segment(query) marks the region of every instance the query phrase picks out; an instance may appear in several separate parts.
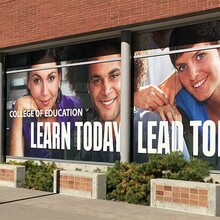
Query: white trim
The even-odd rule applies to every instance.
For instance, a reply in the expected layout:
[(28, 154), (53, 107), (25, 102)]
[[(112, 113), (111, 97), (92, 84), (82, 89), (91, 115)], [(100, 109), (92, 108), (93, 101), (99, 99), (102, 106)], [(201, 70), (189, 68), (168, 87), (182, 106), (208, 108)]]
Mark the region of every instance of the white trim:
[(121, 58), (114, 58), (110, 59), (98, 60), (93, 61), (89, 61), (73, 63), (69, 63), (60, 65), (57, 65), (52, 67), (36, 68), (29, 68), (18, 70), (16, 70), (6, 71), (6, 74), (9, 74), (18, 73), (31, 71), (42, 70), (48, 69), (61, 68), (65, 68), (69, 67), (78, 66), (94, 64), (108, 62), (121, 61)]
[(134, 59), (145, 58), (159, 56), (161, 56), (175, 54), (189, 52), (200, 51), (205, 50), (216, 49), (220, 48), (220, 44), (216, 45), (213, 45), (205, 47), (193, 48), (180, 49), (176, 50), (161, 52), (157, 52), (149, 54), (141, 55), (136, 55), (135, 54)]
[[(31, 71), (42, 70), (56, 68), (64, 68), (78, 66), (94, 64), (101, 63), (119, 61), (121, 61), (121, 58), (114, 58), (110, 59), (105, 59), (101, 60), (89, 61), (73, 63), (68, 63), (60, 65), (56, 65), (55, 67), (34, 68), (29, 68), (17, 70), (6, 71), (6, 74), (11, 74), (24, 72)], [(216, 49), (220, 48), (220, 44), (216, 45), (211, 45), (206, 47), (192, 48), (182, 49), (170, 51), (161, 52), (157, 52), (149, 54), (141, 55), (136, 55), (132, 58), (137, 59), (152, 57), (168, 55), (180, 53), (197, 51), (208, 50), (212, 49)]]

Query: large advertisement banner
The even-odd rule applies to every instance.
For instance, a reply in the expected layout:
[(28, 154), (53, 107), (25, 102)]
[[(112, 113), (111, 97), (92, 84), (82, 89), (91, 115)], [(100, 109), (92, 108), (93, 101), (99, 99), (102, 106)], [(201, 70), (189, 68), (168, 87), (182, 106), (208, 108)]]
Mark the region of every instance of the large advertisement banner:
[[(61, 48), (54, 48), (17, 55), (7, 57), (7, 129), (8, 133), (7, 146), (7, 155), (12, 156), (75, 160), (106, 162), (114, 162), (120, 159), (120, 136), (119, 132), (120, 114), (120, 85), (121, 81), (120, 62), (120, 39), (115, 39), (74, 46), (69, 46)], [(66, 67), (60, 68), (61, 65)]]
[[(141, 159), (140, 154), (153, 153), (168, 153), (174, 150), (180, 150), (186, 159), (190, 157), (197, 157), (207, 161), (216, 169), (220, 169), (220, 153), (219, 128), (219, 120), (220, 116), (219, 108), (220, 64), (220, 21), (214, 21), (205, 23), (154, 32), (155, 33), (142, 33), (136, 36), (134, 45), (135, 49), (134, 55), (146, 54), (147, 58), (136, 58), (135, 61), (141, 63), (145, 62), (146, 70), (139, 81), (141, 83), (137, 89), (134, 83), (134, 106), (136, 110), (136, 114), (134, 114), (134, 137), (133, 141), (134, 145), (139, 147), (133, 149), (135, 157)], [(152, 128), (156, 130), (153, 133)]]
[[(102, 41), (42, 50), (7, 56), (6, 62), (7, 74), (7, 155), (11, 156), (104, 162), (114, 163), (116, 160), (120, 160), (120, 113), (120, 105), (121, 99), (130, 97), (121, 97), (121, 62), (120, 39), (116, 38)], [(131, 134), (131, 161), (140, 162), (146, 162), (149, 154), (166, 154), (172, 151), (181, 151), (187, 161), (191, 157), (197, 157), (207, 161), (216, 169), (220, 169), (220, 158), (219, 123), (220, 113), (219, 109), (220, 67), (220, 28), (219, 21), (215, 21), (151, 32), (133, 34), (132, 48), (134, 57), (132, 67), (133, 102), (131, 115), (133, 127)]]

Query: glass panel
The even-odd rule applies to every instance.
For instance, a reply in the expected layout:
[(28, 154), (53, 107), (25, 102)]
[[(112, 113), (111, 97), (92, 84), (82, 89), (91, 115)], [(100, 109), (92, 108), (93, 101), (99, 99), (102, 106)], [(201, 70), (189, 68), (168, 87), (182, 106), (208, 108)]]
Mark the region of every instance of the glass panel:
[[(62, 48), (55, 48), (39, 51), (35, 51), (24, 54), (7, 56), (7, 71), (14, 70), (19, 70), (27, 68), (33, 68), (33, 70), (7, 74), (7, 130), (8, 134), (7, 145), (7, 155), (14, 156), (57, 159), (90, 161), (105, 162), (114, 162), (120, 159), (119, 147), (120, 99), (120, 85), (121, 81), (120, 60), (120, 38), (76, 46), (69, 46)], [(110, 62), (105, 62), (61, 68), (55, 67), (59, 65), (74, 64), (82, 61), (93, 62), (105, 61), (103, 60), (114, 60)]]
[[(141, 160), (142, 157), (146, 161), (147, 154), (154, 153), (168, 153), (174, 149), (182, 150), (185, 157), (192, 156), (208, 161), (215, 168), (220, 170), (220, 156), (218, 134), (218, 129), (220, 114), (218, 110), (220, 85), (220, 21), (204, 23), (151, 33), (142, 33), (137, 35), (134, 42), (135, 47), (134, 56), (137, 57), (141, 55), (147, 57), (134, 59), (134, 91), (137, 91), (137, 76), (140, 76), (139, 85), (140, 89), (134, 94), (134, 105), (135, 109), (134, 120), (133, 156), (135, 161)], [(179, 133), (175, 135), (176, 129), (172, 121), (181, 121), (177, 125)], [(163, 120), (161, 121), (156, 117), (156, 113), (151, 111), (159, 112)], [(169, 132), (166, 132), (166, 127), (164, 123), (171, 124), (168, 128)], [(154, 130), (152, 134), (152, 119), (155, 123)], [(139, 67), (144, 63), (144, 68)], [(184, 141), (180, 138), (184, 136)], [(182, 142), (184, 147), (180, 147)], [(179, 143), (175, 142), (181, 139)], [(179, 110), (178, 114), (176, 108)]]

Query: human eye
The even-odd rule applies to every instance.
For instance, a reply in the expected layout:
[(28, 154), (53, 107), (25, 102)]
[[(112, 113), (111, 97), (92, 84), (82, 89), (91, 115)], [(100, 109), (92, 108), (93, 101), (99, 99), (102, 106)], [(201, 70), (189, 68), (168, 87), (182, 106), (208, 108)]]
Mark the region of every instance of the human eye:
[(96, 85), (98, 85), (101, 81), (101, 79), (99, 78), (93, 78), (92, 83)]
[(55, 77), (56, 76), (53, 75), (49, 76), (48, 80), (49, 82), (53, 82), (55, 78)]
[(36, 84), (40, 84), (41, 80), (38, 78), (36, 78), (32, 81)]
[(185, 64), (180, 64), (182, 65), (178, 65), (176, 68), (178, 72), (179, 73), (183, 72), (187, 69), (187, 65)]
[(120, 72), (114, 72), (116, 73), (112, 73), (110, 76), (111, 79), (116, 79), (120, 76)]
[(205, 53), (200, 53), (196, 56), (196, 60), (201, 61), (199, 60), (203, 60), (205, 56)]

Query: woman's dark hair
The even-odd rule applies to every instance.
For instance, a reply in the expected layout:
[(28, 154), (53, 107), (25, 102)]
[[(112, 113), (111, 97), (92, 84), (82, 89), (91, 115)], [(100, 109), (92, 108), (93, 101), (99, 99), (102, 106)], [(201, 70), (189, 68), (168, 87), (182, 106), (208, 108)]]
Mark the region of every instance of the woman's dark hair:
[[(50, 49), (42, 50), (30, 52), (28, 55), (28, 66), (32, 67), (31, 66), (33, 65), (47, 63), (56, 62), (57, 65), (60, 65), (61, 63), (59, 59), (59, 57), (56, 49), (54, 48)], [(60, 75), (61, 73), (61, 68), (58, 68), (58, 71)]]
[[(206, 42), (210, 42), (213, 44), (219, 44), (220, 42), (220, 21), (216, 21), (212, 22), (209, 22), (198, 24), (187, 26), (174, 28), (171, 34), (169, 44), (170, 50), (182, 49), (187, 48), (191, 45), (198, 43)], [(174, 66), (177, 56), (179, 55), (175, 54), (170, 54), (170, 58)]]
[[(28, 55), (28, 60), (27, 58), (28, 66), (31, 68), (33, 65), (47, 63), (56, 62), (57, 65), (59, 65), (62, 63), (59, 61), (59, 57), (56, 49), (53, 48), (51, 49), (42, 50), (30, 52)], [(57, 102), (61, 102), (62, 97), (62, 93), (60, 88), (59, 87), (58, 94)], [(62, 68), (58, 68), (58, 73), (62, 79)], [(31, 93), (29, 89), (27, 88), (28, 95), (32, 94)], [(27, 79), (29, 79), (29, 73), (31, 72), (27, 72)]]

